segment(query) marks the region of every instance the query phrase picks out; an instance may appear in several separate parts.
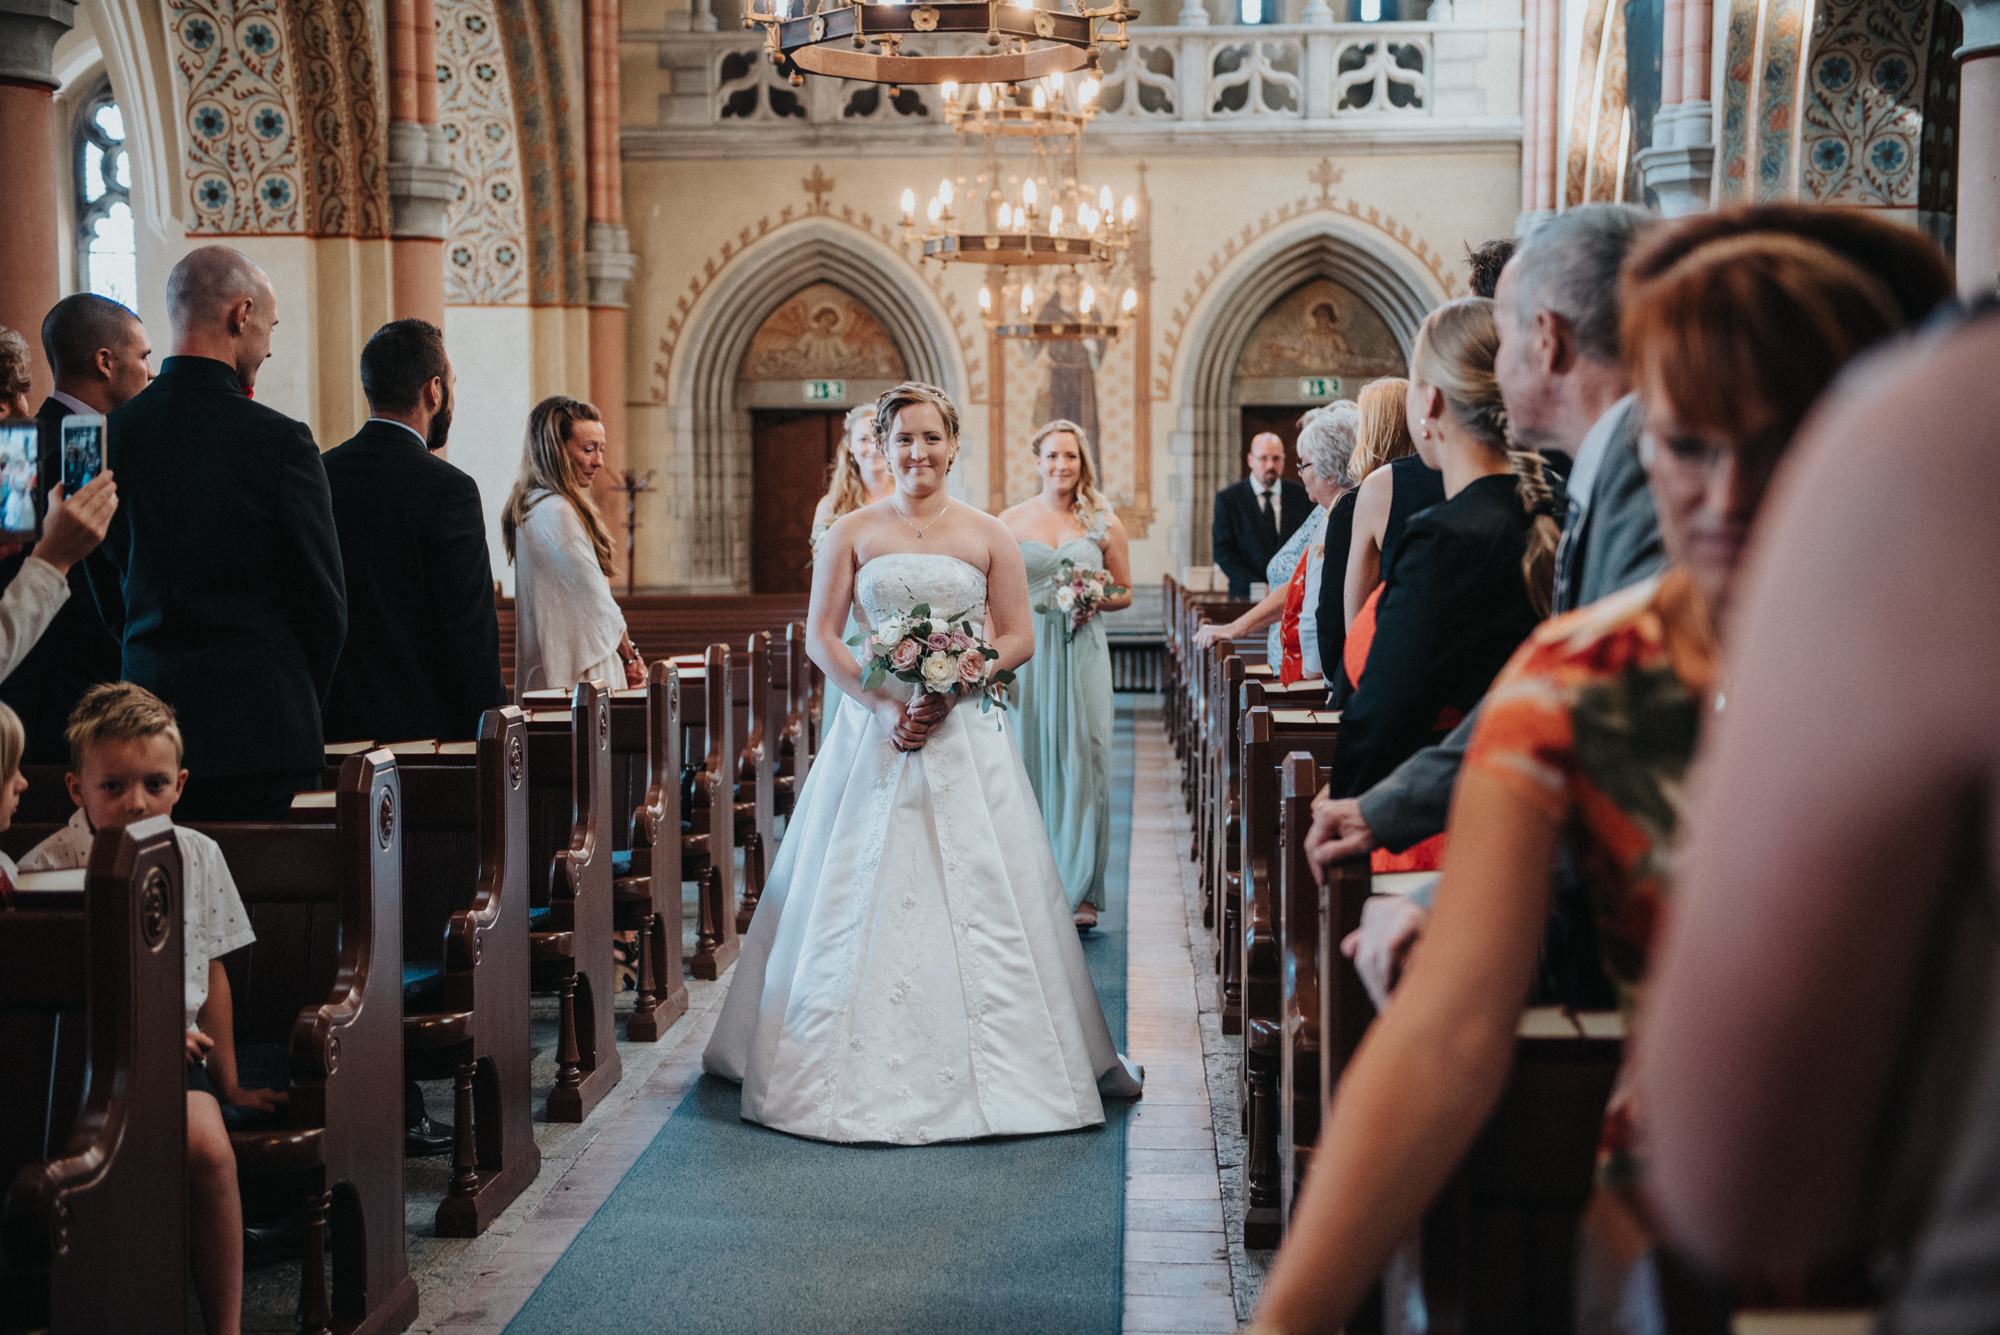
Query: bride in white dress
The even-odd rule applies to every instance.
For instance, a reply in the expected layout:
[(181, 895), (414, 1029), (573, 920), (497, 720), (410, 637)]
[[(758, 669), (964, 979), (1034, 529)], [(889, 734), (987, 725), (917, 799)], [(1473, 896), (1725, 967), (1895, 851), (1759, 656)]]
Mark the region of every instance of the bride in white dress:
[(801, 793), (703, 1060), (706, 1071), (742, 1083), (742, 1117), (786, 1132), (829, 1141), (907, 1144), (1072, 1130), (1105, 1121), (1101, 1098), (1138, 1096), (1142, 1072), (1116, 1052), (1082, 953), (1050, 844), (1004, 710), (982, 711), (959, 695), (928, 695), (912, 706), (909, 687), (893, 678), (869, 692), (841, 632), (851, 603), (868, 623), (926, 602), (939, 617), (967, 610), (1010, 669), (1031, 657), (1034, 639), (1027, 581), (1018, 546), (1000, 521), (947, 496), (944, 484), (958, 449), (957, 410), (939, 390), (907, 383), (879, 400), (878, 419), (897, 488), (891, 496), (839, 519), (817, 555), (809, 618), (809, 653), (841, 694)]

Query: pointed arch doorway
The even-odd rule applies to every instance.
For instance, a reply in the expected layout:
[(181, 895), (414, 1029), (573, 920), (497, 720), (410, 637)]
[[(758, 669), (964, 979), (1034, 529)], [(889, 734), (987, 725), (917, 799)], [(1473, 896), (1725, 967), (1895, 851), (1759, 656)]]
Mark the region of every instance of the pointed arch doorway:
[(753, 335), (739, 371), (736, 395), (750, 410), (752, 459), (750, 574), (754, 593), (807, 593), (811, 587), (810, 532), (815, 508), (828, 487), (844, 441), (844, 422), (852, 408), (872, 403), (881, 393), (908, 377), (905, 359), (868, 305), (832, 282), (813, 282), (779, 304)]

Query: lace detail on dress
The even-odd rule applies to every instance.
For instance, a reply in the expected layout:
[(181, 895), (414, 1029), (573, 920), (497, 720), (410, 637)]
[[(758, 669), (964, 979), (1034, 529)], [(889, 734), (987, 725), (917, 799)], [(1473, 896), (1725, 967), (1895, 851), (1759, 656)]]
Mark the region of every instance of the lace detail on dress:
[(885, 613), (906, 613), (919, 604), (928, 604), (932, 613), (945, 618), (963, 613), (976, 623), (984, 620), (987, 582), (984, 573), (957, 557), (924, 553), (893, 553), (874, 558), (863, 565), (855, 576), (855, 601), (863, 608), (872, 624), (879, 624)]

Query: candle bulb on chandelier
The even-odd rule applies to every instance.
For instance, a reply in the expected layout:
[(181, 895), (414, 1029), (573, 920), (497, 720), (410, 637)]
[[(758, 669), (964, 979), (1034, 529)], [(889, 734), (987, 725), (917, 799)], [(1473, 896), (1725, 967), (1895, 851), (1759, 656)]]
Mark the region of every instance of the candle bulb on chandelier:
[(1047, 103), (1047, 97), (1044, 89), (1038, 87), (1033, 90), (1032, 104), (1035, 110), (1045, 110)]
[(941, 181), (938, 197), (942, 203), (944, 210), (948, 212), (954, 200), (953, 188), (949, 178)]
[(959, 85), (954, 81), (947, 80), (942, 84), (940, 90), (942, 99), (947, 102), (956, 102)]
[(928, 206), (927, 215), (930, 221), (934, 224), (939, 221), (942, 214), (942, 206), (939, 198), (933, 197)]
[(906, 224), (913, 222), (916, 207), (913, 189), (905, 189), (902, 194), (901, 201), (903, 220)]
[(988, 287), (983, 286), (979, 289), (978, 300), (981, 311), (986, 314), (992, 310), (992, 296)]
[(979, 107), (982, 111), (991, 109), (994, 100), (992, 84), (982, 84), (979, 89), (977, 97)]
[(1135, 220), (1138, 209), (1135, 197), (1127, 196), (1123, 204), (1122, 213), (1124, 222), (1129, 225)]
[(1102, 212), (1108, 215), (1112, 213), (1114, 206), (1114, 197), (1108, 185), (1101, 188), (1099, 196), (1099, 207)]
[(1032, 211), (1037, 202), (1037, 189), (1033, 179), (1029, 178), (1023, 181), (1023, 197), (1026, 207)]
[(1032, 313), (1033, 303), (1033, 290), (1031, 285), (1024, 285), (1021, 296), (1021, 310), (1023, 317), (1028, 316)]
[(1087, 317), (1090, 313), (1095, 303), (1094, 286), (1086, 285), (1083, 290), (1080, 297), (1080, 313)]
[(1051, 235), (1060, 234), (1063, 223), (1063, 211), (1060, 205), (1052, 206), (1051, 215)]
[(1012, 211), (1008, 203), (1004, 201), (999, 206), (998, 220), (999, 226), (1003, 230), (1012, 226)]
[(1086, 106), (1094, 100), (1099, 86), (1097, 81), (1092, 78), (1085, 78), (1080, 85), (1078, 91), (1080, 103)]
[(1135, 309), (1138, 302), (1138, 295), (1135, 288), (1129, 286), (1121, 302), (1121, 310), (1128, 315)]

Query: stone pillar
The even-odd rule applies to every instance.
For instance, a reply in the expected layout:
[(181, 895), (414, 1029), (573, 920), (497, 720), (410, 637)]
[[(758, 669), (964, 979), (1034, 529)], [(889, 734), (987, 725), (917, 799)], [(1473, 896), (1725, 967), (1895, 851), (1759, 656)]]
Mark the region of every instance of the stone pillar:
[(388, 0), (390, 108), (388, 177), (391, 205), (393, 308), (398, 318), (423, 318), (442, 328), (444, 320), (443, 274), (446, 208), (458, 189), (458, 175), (450, 168), (438, 114), (433, 0)]
[(75, 0), (0, 0), (0, 142), (10, 145), (6, 188), (0, 191), (0, 237), (6, 237), (7, 259), (0, 267), (0, 324), (19, 332), (33, 351), (30, 402), (38, 404), (53, 387), (53, 375), (40, 356), (39, 332), (42, 319), (60, 297), (59, 254), (64, 241), (57, 230), (58, 188), (56, 166), (59, 155), (55, 147), (53, 47), (74, 22)]
[(1516, 222), (1516, 235), (1525, 235), (1556, 211), (1558, 103), (1557, 94), (1560, 71), (1560, 6), (1557, 0), (1526, 0), (1524, 7), (1522, 107), (1523, 120), (1521, 213)]
[(626, 514), (622, 496), (616, 489), (628, 466), (626, 406), (627, 393), (625, 287), (637, 267), (622, 220), (622, 165), (619, 137), (620, 110), (619, 55), (620, 6), (617, 0), (585, 0), (586, 177), (588, 219), (585, 262), (588, 285), (588, 332), (590, 393), (607, 429), (606, 460), (595, 499), (621, 538)]
[(1708, 100), (1711, 24), (1710, 0), (1668, 0), (1663, 28), (1662, 59), (1662, 105), (1654, 120), (1652, 145), (1637, 154), (1636, 161), (1645, 184), (1655, 191), (1663, 217), (1678, 218), (1710, 207), (1714, 158), (1712, 106)]
[(1994, 290), (2000, 282), (2000, 0), (1950, 0), (1963, 14), (1965, 44), (1954, 53), (1961, 63), (1957, 206), (1955, 255), (1961, 293), (1969, 297)]

